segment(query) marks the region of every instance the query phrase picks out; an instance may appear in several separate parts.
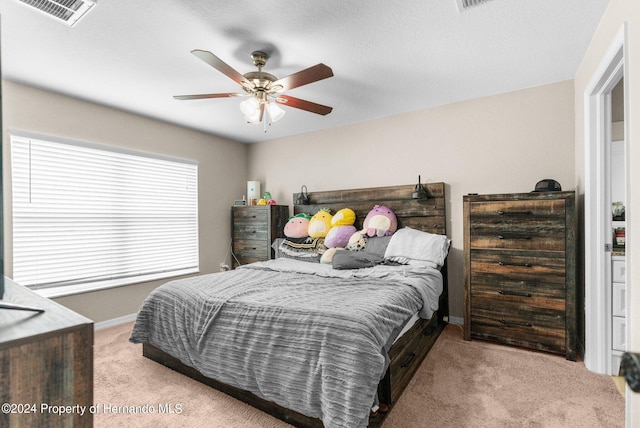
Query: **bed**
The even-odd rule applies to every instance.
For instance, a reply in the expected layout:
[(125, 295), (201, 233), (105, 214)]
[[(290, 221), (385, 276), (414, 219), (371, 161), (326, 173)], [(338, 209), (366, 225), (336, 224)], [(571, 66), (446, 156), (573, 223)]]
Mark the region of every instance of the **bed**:
[[(141, 306), (130, 340), (144, 345), (142, 355), (246, 402), (295, 426), (308, 427), (345, 427), (380, 426), (387, 413), (376, 409), (391, 409), (441, 332), (448, 316), (448, 298), (445, 250), (433, 267), (430, 262), (384, 263), (358, 269), (334, 269), (332, 265), (313, 263), (284, 258), (255, 263), (230, 271), (172, 281), (154, 290)], [(426, 183), (427, 199), (413, 199), (414, 185), (317, 192), (310, 193), (310, 205), (294, 205), (294, 213), (313, 214), (323, 208), (337, 210), (347, 207), (356, 212), (356, 227), (360, 229), (367, 212), (376, 204), (390, 206), (398, 219), (398, 230), (387, 243), (386, 252), (403, 251), (406, 242), (446, 242), (445, 183)]]

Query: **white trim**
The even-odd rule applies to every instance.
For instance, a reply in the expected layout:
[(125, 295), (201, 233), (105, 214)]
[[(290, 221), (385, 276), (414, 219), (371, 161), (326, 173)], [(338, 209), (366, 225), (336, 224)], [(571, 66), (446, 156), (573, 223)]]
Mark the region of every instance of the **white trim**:
[(94, 331), (97, 331), (116, 326), (135, 321), (136, 317), (137, 317), (137, 313), (131, 314), (112, 319), (99, 322), (94, 324)]
[[(627, 27), (626, 22), (617, 33), (584, 92), (585, 162), (584, 225), (585, 281), (585, 347), (584, 360), (586, 368), (597, 373), (606, 374), (610, 366), (611, 350), (610, 323), (610, 295), (604, 285), (610, 268), (607, 264), (604, 245), (612, 240), (604, 230), (610, 215), (610, 207), (605, 206), (606, 194), (604, 187), (604, 174), (605, 142), (611, 138), (610, 101), (610, 92), (622, 76), (628, 77), (628, 66), (625, 62), (627, 39)], [(626, 115), (627, 86), (625, 82), (625, 119)], [(626, 215), (630, 215), (627, 208)]]
[(449, 324), (464, 325), (464, 318), (462, 317), (458, 317), (450, 316), (449, 319)]
[(29, 139), (41, 140), (50, 142), (100, 150), (105, 150), (111, 152), (151, 158), (162, 160), (185, 163), (186, 164), (199, 165), (199, 161), (181, 158), (143, 151), (136, 150), (104, 144), (76, 140), (63, 137), (40, 134), (22, 130), (9, 128), (9, 135)]

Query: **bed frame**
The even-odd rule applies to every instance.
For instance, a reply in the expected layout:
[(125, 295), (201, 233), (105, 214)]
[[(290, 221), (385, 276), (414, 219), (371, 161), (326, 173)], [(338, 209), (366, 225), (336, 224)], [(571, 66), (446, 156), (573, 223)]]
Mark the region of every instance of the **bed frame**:
[[(356, 228), (360, 230), (367, 213), (377, 204), (389, 206), (396, 215), (399, 227), (410, 227), (431, 233), (446, 234), (445, 195), (445, 183), (429, 183), (423, 185), (427, 193), (427, 199), (413, 199), (415, 185), (411, 185), (317, 192), (310, 193), (310, 205), (294, 205), (294, 213), (307, 213), (312, 215), (322, 208), (330, 208), (332, 213), (343, 208), (350, 208), (356, 212)], [(390, 365), (378, 388), (379, 401), (391, 409), (398, 399), (443, 329), (448, 318), (448, 291), (447, 270), (446, 263), (442, 270), (444, 282), (444, 289), (439, 302), (439, 309), (429, 321), (421, 319), (392, 346), (389, 352)], [(149, 344), (143, 344), (143, 355), (172, 369), (234, 397), (297, 427), (323, 427), (322, 422), (260, 398), (252, 393), (220, 382), (205, 376), (193, 368), (184, 364), (174, 357)], [(388, 412), (378, 412), (370, 416), (369, 427), (380, 427)]]

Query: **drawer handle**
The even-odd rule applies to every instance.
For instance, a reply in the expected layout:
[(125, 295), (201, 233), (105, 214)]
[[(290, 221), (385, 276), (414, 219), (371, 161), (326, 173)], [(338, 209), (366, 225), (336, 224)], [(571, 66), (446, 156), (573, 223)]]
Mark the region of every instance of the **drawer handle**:
[(508, 216), (512, 215), (513, 216), (528, 215), (532, 215), (532, 211), (505, 211), (499, 210), (498, 212), (497, 210), (497, 215), (504, 216)]
[(512, 326), (532, 327), (533, 327), (533, 324), (526, 322), (522, 322), (503, 320), (505, 319), (499, 319), (500, 322), (505, 325)]
[(409, 366), (416, 356), (417, 355), (413, 352), (409, 352), (408, 356), (407, 354), (407, 359), (402, 363), (400, 367), (403, 368), (409, 367)]
[(500, 261), (499, 263), (498, 261), (498, 265), (503, 266), (513, 266), (528, 267), (532, 267), (532, 264), (530, 263), (508, 263)]
[(500, 234), (498, 235), (498, 239), (504, 240), (505, 239), (517, 239), (530, 240), (533, 238), (529, 235), (515, 234), (506, 235)]
[(533, 296), (529, 293), (524, 292), (520, 292), (504, 290), (500, 290), (498, 293), (502, 295), (509, 296), (527, 297), (531, 297)]

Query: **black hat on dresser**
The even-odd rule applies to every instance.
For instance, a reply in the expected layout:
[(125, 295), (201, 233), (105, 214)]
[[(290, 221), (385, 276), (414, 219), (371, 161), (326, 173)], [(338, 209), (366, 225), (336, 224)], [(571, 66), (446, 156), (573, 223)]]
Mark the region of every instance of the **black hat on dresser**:
[(536, 183), (535, 187), (533, 192), (547, 192), (562, 191), (560, 183), (555, 180), (551, 179), (543, 179)]

